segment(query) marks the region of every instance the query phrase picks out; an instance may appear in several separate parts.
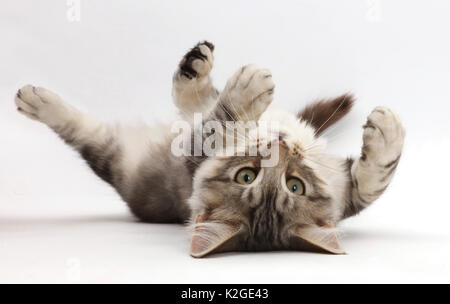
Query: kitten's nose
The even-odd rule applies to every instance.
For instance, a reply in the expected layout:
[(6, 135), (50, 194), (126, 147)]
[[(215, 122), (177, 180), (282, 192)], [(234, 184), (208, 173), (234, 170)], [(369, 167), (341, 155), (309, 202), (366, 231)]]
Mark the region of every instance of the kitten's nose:
[(272, 141), (273, 146), (274, 145), (278, 145), (282, 147), (287, 149), (288, 147), (286, 143), (282, 137), (280, 135), (279, 139)]

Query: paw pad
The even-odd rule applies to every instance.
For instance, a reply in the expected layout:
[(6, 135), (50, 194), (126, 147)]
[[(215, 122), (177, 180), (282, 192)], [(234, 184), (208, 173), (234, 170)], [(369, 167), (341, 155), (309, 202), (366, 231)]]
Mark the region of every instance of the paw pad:
[(204, 41), (199, 43), (193, 48), (185, 55), (180, 63), (179, 67), (181, 75), (189, 79), (193, 79), (199, 77), (207, 75), (210, 71), (212, 67), (213, 58), (212, 53), (214, 50), (214, 45), (208, 41)]

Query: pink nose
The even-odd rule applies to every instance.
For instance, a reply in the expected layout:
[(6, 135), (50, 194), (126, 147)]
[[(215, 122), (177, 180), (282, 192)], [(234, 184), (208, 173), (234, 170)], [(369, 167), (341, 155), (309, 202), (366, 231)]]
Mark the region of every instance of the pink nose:
[(278, 145), (285, 148), (289, 148), (288, 147), (286, 143), (283, 139), (279, 140), (279, 139), (277, 140), (273, 140), (271, 143), (271, 145)]

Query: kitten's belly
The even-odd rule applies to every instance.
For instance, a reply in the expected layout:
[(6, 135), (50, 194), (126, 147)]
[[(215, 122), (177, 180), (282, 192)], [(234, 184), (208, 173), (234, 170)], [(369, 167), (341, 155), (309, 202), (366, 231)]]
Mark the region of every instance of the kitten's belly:
[(146, 222), (184, 222), (189, 219), (190, 210), (186, 202), (192, 192), (192, 175), (189, 171), (184, 157), (176, 157), (171, 151), (171, 143), (176, 134), (170, 133), (170, 125), (162, 125), (156, 128), (151, 128), (147, 126), (142, 126), (121, 131), (122, 145), (125, 149), (122, 160), (124, 171), (123, 184), (119, 187), (119, 192), (135, 216)]

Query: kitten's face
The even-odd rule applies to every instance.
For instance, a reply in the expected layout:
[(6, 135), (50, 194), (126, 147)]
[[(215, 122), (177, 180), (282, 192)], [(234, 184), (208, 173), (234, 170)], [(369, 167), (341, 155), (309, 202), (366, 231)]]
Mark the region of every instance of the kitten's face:
[(254, 250), (313, 249), (341, 254), (334, 230), (329, 229), (335, 225), (336, 214), (331, 195), (323, 176), (314, 170), (305, 150), (300, 144), (280, 140), (273, 143), (279, 145), (279, 161), (275, 167), (261, 167), (262, 156), (249, 157), (243, 156), (209, 158), (197, 172), (194, 182), (194, 193), (190, 202), (193, 212), (194, 235), (192, 239), (191, 255), (201, 257), (213, 252)]

